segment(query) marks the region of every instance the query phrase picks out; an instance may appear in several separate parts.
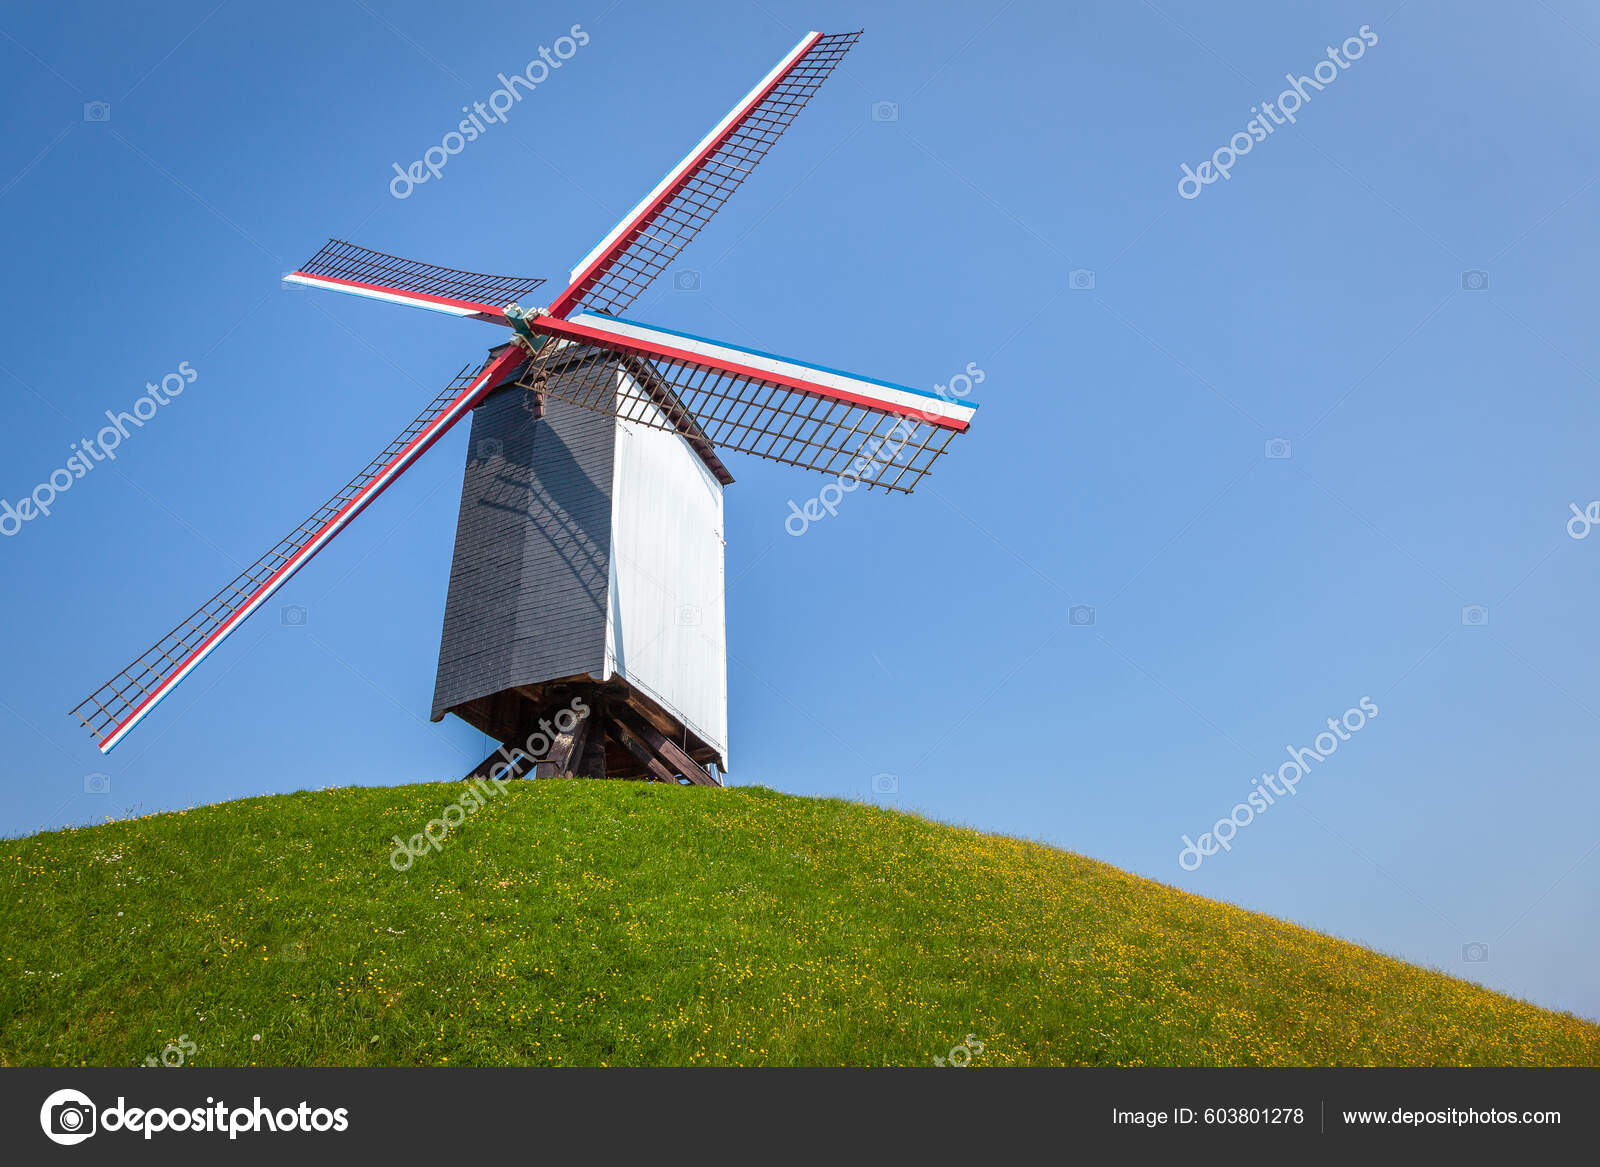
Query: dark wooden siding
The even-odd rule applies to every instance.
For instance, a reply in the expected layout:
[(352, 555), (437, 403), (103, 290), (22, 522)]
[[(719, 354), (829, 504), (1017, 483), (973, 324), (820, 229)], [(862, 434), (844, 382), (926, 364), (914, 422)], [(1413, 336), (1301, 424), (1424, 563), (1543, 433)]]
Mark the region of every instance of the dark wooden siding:
[(528, 392), (513, 385), (487, 398), (473, 416), (432, 712), (434, 721), (456, 706), (517, 686), (582, 675), (602, 678), (607, 618), (615, 418), (552, 400), (538, 421), (526, 408)]

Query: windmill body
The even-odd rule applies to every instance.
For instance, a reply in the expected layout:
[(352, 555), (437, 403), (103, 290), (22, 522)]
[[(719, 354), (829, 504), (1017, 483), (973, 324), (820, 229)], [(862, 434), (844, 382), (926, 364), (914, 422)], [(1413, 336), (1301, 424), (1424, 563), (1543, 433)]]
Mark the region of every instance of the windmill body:
[[(529, 393), (508, 376), (473, 413), (432, 716), (456, 715), (498, 742), (523, 746), (577, 696), (586, 709), (587, 757), (551, 759), (554, 740), (513, 769), (565, 763), (614, 777), (647, 777), (648, 771), (623, 737), (628, 718), (651, 726), (701, 766), (727, 770), (727, 693), (723, 595), (723, 486), (732, 480), (720, 461), (668, 427), (624, 421), (615, 413), (583, 409), (557, 397), (566, 378), (605, 376), (621, 398), (659, 413), (640, 377), (609, 354), (587, 351), (548, 379), (551, 395), (541, 412)], [(508, 761), (498, 750), (485, 761), (489, 771)]]
[(812, 32), (803, 37), (577, 265), (549, 307), (526, 310), (518, 302), (545, 281), (438, 267), (333, 240), (285, 280), (510, 328), (510, 340), (467, 369), (320, 509), (72, 711), (108, 753), (238, 628), (460, 420), (473, 417), (432, 712), (434, 721), (452, 713), (502, 744), (472, 774), (579, 774), (715, 785), (728, 765), (722, 490), (733, 481), (720, 457), (729, 450), (828, 475), (841, 487), (910, 493), (971, 420), (976, 407), (960, 400), (657, 326), (624, 315), (746, 179), (860, 36)]

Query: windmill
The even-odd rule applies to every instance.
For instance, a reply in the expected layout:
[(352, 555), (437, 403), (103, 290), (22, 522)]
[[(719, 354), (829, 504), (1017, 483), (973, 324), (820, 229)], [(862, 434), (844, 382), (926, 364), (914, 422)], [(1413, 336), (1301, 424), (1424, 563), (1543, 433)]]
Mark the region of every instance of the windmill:
[(454, 714), (501, 744), (469, 777), (570, 773), (716, 785), (727, 768), (726, 656), (723, 609), (723, 489), (733, 481), (719, 454), (736, 451), (833, 476), (837, 483), (909, 493), (971, 419), (975, 407), (959, 400), (645, 324), (623, 315), (742, 183), (861, 35), (811, 33), (804, 37), (571, 271), (568, 283), (546, 308), (523, 309), (518, 302), (545, 282), (442, 268), (332, 240), (287, 281), (485, 321), (511, 331), (481, 364), (469, 366), (354, 478), (270, 551), (73, 710), (107, 754), (224, 640), (458, 421), (473, 415), (431, 718)]

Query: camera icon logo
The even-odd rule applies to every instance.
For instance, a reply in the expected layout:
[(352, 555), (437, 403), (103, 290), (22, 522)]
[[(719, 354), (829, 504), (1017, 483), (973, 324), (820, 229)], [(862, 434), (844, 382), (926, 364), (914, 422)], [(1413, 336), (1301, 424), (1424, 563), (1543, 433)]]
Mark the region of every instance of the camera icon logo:
[(1483, 605), (1467, 605), (1462, 608), (1461, 621), (1464, 626), (1482, 627), (1489, 623), (1489, 610)]
[(101, 101), (92, 101), (84, 104), (83, 109), (83, 121), (93, 123), (101, 123), (111, 121), (111, 107), (109, 103)]
[(897, 122), (899, 117), (899, 106), (897, 102), (883, 101), (876, 101), (870, 107), (871, 121), (883, 123)]
[(503, 442), (497, 438), (486, 438), (479, 441), (476, 447), (477, 459), (485, 461), (503, 456)]
[(1266, 441), (1264, 449), (1264, 456), (1271, 460), (1287, 460), (1291, 458), (1292, 449), (1290, 441), (1284, 438), (1273, 438)]
[(61, 1089), (50, 1094), (43, 1103), (40, 1113), (41, 1126), (45, 1134), (52, 1142), (62, 1145), (77, 1145), (96, 1133), (97, 1125), (97, 1107), (84, 1093), (70, 1089)]
[(88, 774), (84, 778), (84, 792), (88, 794), (109, 794), (111, 781), (109, 775), (97, 772)]
[(1472, 291), (1480, 291), (1487, 290), (1489, 286), (1489, 276), (1487, 272), (1479, 269), (1463, 271), (1461, 279), (1463, 290)]
[(1094, 290), (1096, 286), (1096, 273), (1089, 269), (1073, 269), (1069, 274), (1069, 285), (1071, 289), (1076, 291), (1087, 290)]
[(881, 773), (876, 775), (871, 779), (870, 786), (871, 793), (878, 796), (890, 796), (898, 794), (899, 788), (899, 781), (897, 775), (890, 773)]
[(1069, 608), (1068, 616), (1070, 625), (1081, 627), (1093, 626), (1095, 622), (1095, 608), (1090, 605), (1078, 604)]
[(307, 608), (300, 605), (286, 605), (281, 608), (280, 616), (281, 624), (286, 627), (306, 627), (308, 616)]
[(1463, 945), (1462, 952), (1463, 961), (1469, 963), (1483, 963), (1489, 960), (1489, 946), (1482, 942), (1470, 942)]
[(701, 609), (695, 605), (679, 605), (676, 610), (676, 623), (681, 626), (698, 626), (701, 622)]
[(697, 291), (701, 289), (701, 274), (698, 270), (684, 269), (676, 272), (673, 277), (673, 286), (676, 291)]

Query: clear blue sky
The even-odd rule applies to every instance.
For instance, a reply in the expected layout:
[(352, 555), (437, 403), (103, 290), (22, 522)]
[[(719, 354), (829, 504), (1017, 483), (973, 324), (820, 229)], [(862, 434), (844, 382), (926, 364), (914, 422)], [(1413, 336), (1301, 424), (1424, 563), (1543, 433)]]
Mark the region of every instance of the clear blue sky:
[[(272, 791), (455, 778), (486, 749), (465, 724), (427, 722), (467, 430), (460, 426), (105, 760), (65, 712), (326, 499), (497, 334), (484, 325), (278, 285), (330, 235), (451, 266), (558, 278), (808, 28), (867, 32), (797, 125), (679, 264), (702, 274), (698, 292), (664, 281), (634, 308), (641, 319), (926, 388), (976, 362), (978, 423), (913, 498), (857, 495), (799, 539), (784, 533), (786, 505), (823, 485), (800, 472), (735, 456), (727, 508), (732, 779), (799, 793), (875, 799), (988, 830), (1027, 835), (1593, 1017), (1600, 1016), (1600, 685), (1600, 540), (1568, 537), (1569, 503), (1598, 499), (1595, 329), (1600, 15), (1574, 0), (1517, 7), (1470, 2), (1159, 4), (728, 3), (455, 9), (422, 3), (59, 5), (0, 8), (0, 247), (9, 273), (0, 323), (0, 498), (25, 496), (105, 421), (186, 360), (199, 379), (39, 517), (0, 543), (2, 831), (13, 834)], [(591, 42), (408, 200), (389, 196), (390, 177), (575, 23)], [(1251, 782), (1366, 696), (1381, 713), (1193, 873), (1177, 854), (1251, 792)], [(1195, 199), (1180, 198), (1177, 181), (1364, 24), (1379, 41)], [(280, 605), (304, 605), (305, 626), (284, 626)]]

